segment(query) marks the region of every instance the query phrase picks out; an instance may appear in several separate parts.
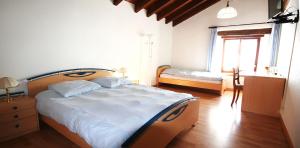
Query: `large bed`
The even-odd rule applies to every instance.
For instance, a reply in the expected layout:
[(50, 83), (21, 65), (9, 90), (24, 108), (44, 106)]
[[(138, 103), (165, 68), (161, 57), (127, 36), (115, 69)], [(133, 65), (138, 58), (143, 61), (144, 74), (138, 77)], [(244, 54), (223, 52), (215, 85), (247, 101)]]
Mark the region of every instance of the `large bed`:
[(185, 86), (199, 88), (205, 89), (212, 90), (220, 95), (222, 95), (225, 89), (224, 84), (224, 82), (221, 74), (214, 73), (201, 71), (198, 71), (183, 69), (174, 68), (169, 65), (162, 65), (164, 66), (159, 66), (157, 69), (157, 73), (156, 77), (157, 85), (158, 87), (161, 83), (166, 84)]
[(152, 87), (130, 84), (125, 84), (115, 88), (102, 88), (83, 94), (66, 98), (63, 97), (53, 90), (48, 90), (48, 85), (65, 81), (82, 79), (83, 80), (91, 80), (96, 78), (112, 76), (113, 71), (102, 69), (74, 69), (50, 73), (31, 78), (29, 78), (28, 89), (30, 96), (35, 96), (37, 100), (37, 108), (40, 115), (40, 119), (81, 147), (165, 147), (178, 133), (195, 125), (198, 118), (199, 106), (199, 101), (189, 94), (177, 93)]

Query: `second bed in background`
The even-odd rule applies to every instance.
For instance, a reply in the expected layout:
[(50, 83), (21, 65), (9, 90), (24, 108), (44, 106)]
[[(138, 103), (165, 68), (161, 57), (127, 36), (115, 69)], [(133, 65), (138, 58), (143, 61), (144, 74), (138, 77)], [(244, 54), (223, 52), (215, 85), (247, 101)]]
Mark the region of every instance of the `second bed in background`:
[(212, 90), (216, 92), (220, 95), (222, 95), (225, 89), (223, 79), (221, 74), (211, 73), (212, 72), (197, 71), (189, 70), (174, 68), (168, 65), (164, 65), (157, 68), (157, 85), (161, 84), (160, 83), (177, 85), (184, 86), (199, 88)]

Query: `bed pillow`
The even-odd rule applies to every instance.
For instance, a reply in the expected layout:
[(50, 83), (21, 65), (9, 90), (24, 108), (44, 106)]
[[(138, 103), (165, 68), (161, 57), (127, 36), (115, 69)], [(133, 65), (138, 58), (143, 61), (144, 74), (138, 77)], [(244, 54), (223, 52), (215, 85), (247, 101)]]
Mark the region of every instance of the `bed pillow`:
[(48, 88), (49, 90), (53, 90), (60, 94), (61, 95), (65, 97), (69, 97), (78, 95), (89, 92), (90, 91), (97, 89), (101, 87), (99, 84), (92, 82), (84, 80), (75, 80), (73, 81), (66, 81), (54, 84), (49, 85)]
[(170, 68), (165, 70), (161, 73), (165, 74), (174, 75), (179, 75), (183, 73), (185, 71), (183, 70), (174, 68)]
[(101, 86), (107, 88), (112, 88), (120, 86), (123, 82), (124, 83), (121, 78), (113, 77), (100, 77), (102, 78), (97, 78), (91, 81), (97, 83)]

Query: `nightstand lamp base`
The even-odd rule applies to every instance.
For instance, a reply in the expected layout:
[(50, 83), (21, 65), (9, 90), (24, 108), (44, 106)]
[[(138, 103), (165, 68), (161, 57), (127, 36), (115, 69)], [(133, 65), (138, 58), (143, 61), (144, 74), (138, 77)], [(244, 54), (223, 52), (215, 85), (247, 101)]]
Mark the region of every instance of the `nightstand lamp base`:
[(10, 97), (9, 90), (8, 88), (4, 89), (6, 90), (6, 98), (8, 103), (12, 101), (12, 98)]

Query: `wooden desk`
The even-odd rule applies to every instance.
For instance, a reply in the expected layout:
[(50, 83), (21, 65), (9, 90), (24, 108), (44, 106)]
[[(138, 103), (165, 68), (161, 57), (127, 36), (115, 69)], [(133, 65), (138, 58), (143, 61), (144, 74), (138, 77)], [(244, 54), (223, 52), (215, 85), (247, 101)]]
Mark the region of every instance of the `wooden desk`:
[(278, 76), (262, 75), (244, 75), (245, 79), (244, 80), (244, 86), (242, 104), (242, 111), (250, 112), (260, 114), (276, 117), (280, 117), (280, 109), (283, 96), (284, 92), (285, 84), (286, 79), (282, 77)]

